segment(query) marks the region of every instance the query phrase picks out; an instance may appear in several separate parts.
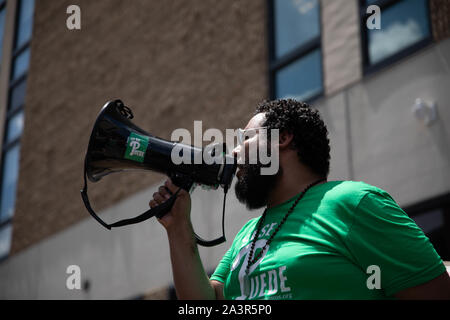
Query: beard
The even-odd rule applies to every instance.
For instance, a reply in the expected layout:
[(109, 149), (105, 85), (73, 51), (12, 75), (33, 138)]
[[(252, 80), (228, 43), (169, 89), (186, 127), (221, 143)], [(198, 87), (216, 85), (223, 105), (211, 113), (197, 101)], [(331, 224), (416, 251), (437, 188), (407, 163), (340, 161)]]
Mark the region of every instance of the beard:
[(252, 210), (261, 208), (267, 205), (270, 193), (274, 188), (278, 179), (282, 172), (282, 168), (280, 166), (277, 173), (273, 175), (261, 175), (261, 168), (265, 166), (258, 164), (245, 164), (240, 166), (239, 167), (241, 172), (235, 185), (235, 192), (238, 200), (246, 205), (247, 209)]

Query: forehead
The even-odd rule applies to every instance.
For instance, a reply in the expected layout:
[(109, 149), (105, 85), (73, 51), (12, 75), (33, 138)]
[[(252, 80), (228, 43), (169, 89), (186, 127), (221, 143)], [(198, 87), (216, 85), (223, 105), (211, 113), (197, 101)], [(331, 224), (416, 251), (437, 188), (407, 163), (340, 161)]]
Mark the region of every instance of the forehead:
[(251, 118), (244, 129), (248, 129), (262, 127), (265, 121), (265, 114), (263, 113), (259, 113), (257, 114)]

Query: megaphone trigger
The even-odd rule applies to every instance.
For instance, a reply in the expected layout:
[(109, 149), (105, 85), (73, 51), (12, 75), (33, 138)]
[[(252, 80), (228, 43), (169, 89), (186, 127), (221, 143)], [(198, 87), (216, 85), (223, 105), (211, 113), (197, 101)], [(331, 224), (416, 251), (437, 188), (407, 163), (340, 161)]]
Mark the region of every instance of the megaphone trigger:
[(178, 173), (170, 173), (169, 176), (171, 180), (174, 185), (179, 187), (182, 188), (188, 192), (190, 192), (191, 189), (194, 183), (194, 180), (190, 177), (187, 175), (180, 174)]

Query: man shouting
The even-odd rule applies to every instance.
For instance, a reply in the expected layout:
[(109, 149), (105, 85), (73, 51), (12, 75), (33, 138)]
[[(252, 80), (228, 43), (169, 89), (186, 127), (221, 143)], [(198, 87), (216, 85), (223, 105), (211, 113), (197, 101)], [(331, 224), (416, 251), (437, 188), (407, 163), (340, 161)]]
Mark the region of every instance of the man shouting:
[[(238, 158), (245, 158), (251, 148), (264, 146), (262, 130), (278, 129), (279, 170), (273, 175), (261, 175), (262, 164), (241, 163), (238, 168), (235, 190), (237, 198), (250, 209), (264, 209), (261, 216), (251, 220), (242, 227), (211, 277), (206, 275), (199, 256), (190, 218), (191, 202), (189, 193), (181, 190), (170, 213), (159, 220), (167, 231), (175, 286), (178, 298), (183, 299), (415, 299), (450, 299), (450, 278), (441, 259), (426, 236), (396, 203), (387, 192), (363, 182), (347, 181), (327, 181), (330, 161), (330, 149), (327, 129), (318, 112), (306, 104), (289, 99), (264, 102), (258, 106), (254, 115), (243, 130), (245, 139), (232, 152)], [(168, 180), (153, 196), (149, 206), (154, 207), (169, 198), (179, 188)]]

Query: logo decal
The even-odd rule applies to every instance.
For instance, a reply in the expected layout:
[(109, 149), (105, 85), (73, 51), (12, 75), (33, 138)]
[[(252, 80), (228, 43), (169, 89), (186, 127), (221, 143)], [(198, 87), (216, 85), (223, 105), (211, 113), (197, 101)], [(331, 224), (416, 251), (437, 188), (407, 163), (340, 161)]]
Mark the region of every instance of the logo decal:
[(127, 145), (125, 153), (124, 158), (138, 162), (142, 163), (144, 160), (146, 150), (147, 150), (149, 139), (148, 137), (139, 135), (139, 134), (132, 132), (129, 136), (127, 141)]

